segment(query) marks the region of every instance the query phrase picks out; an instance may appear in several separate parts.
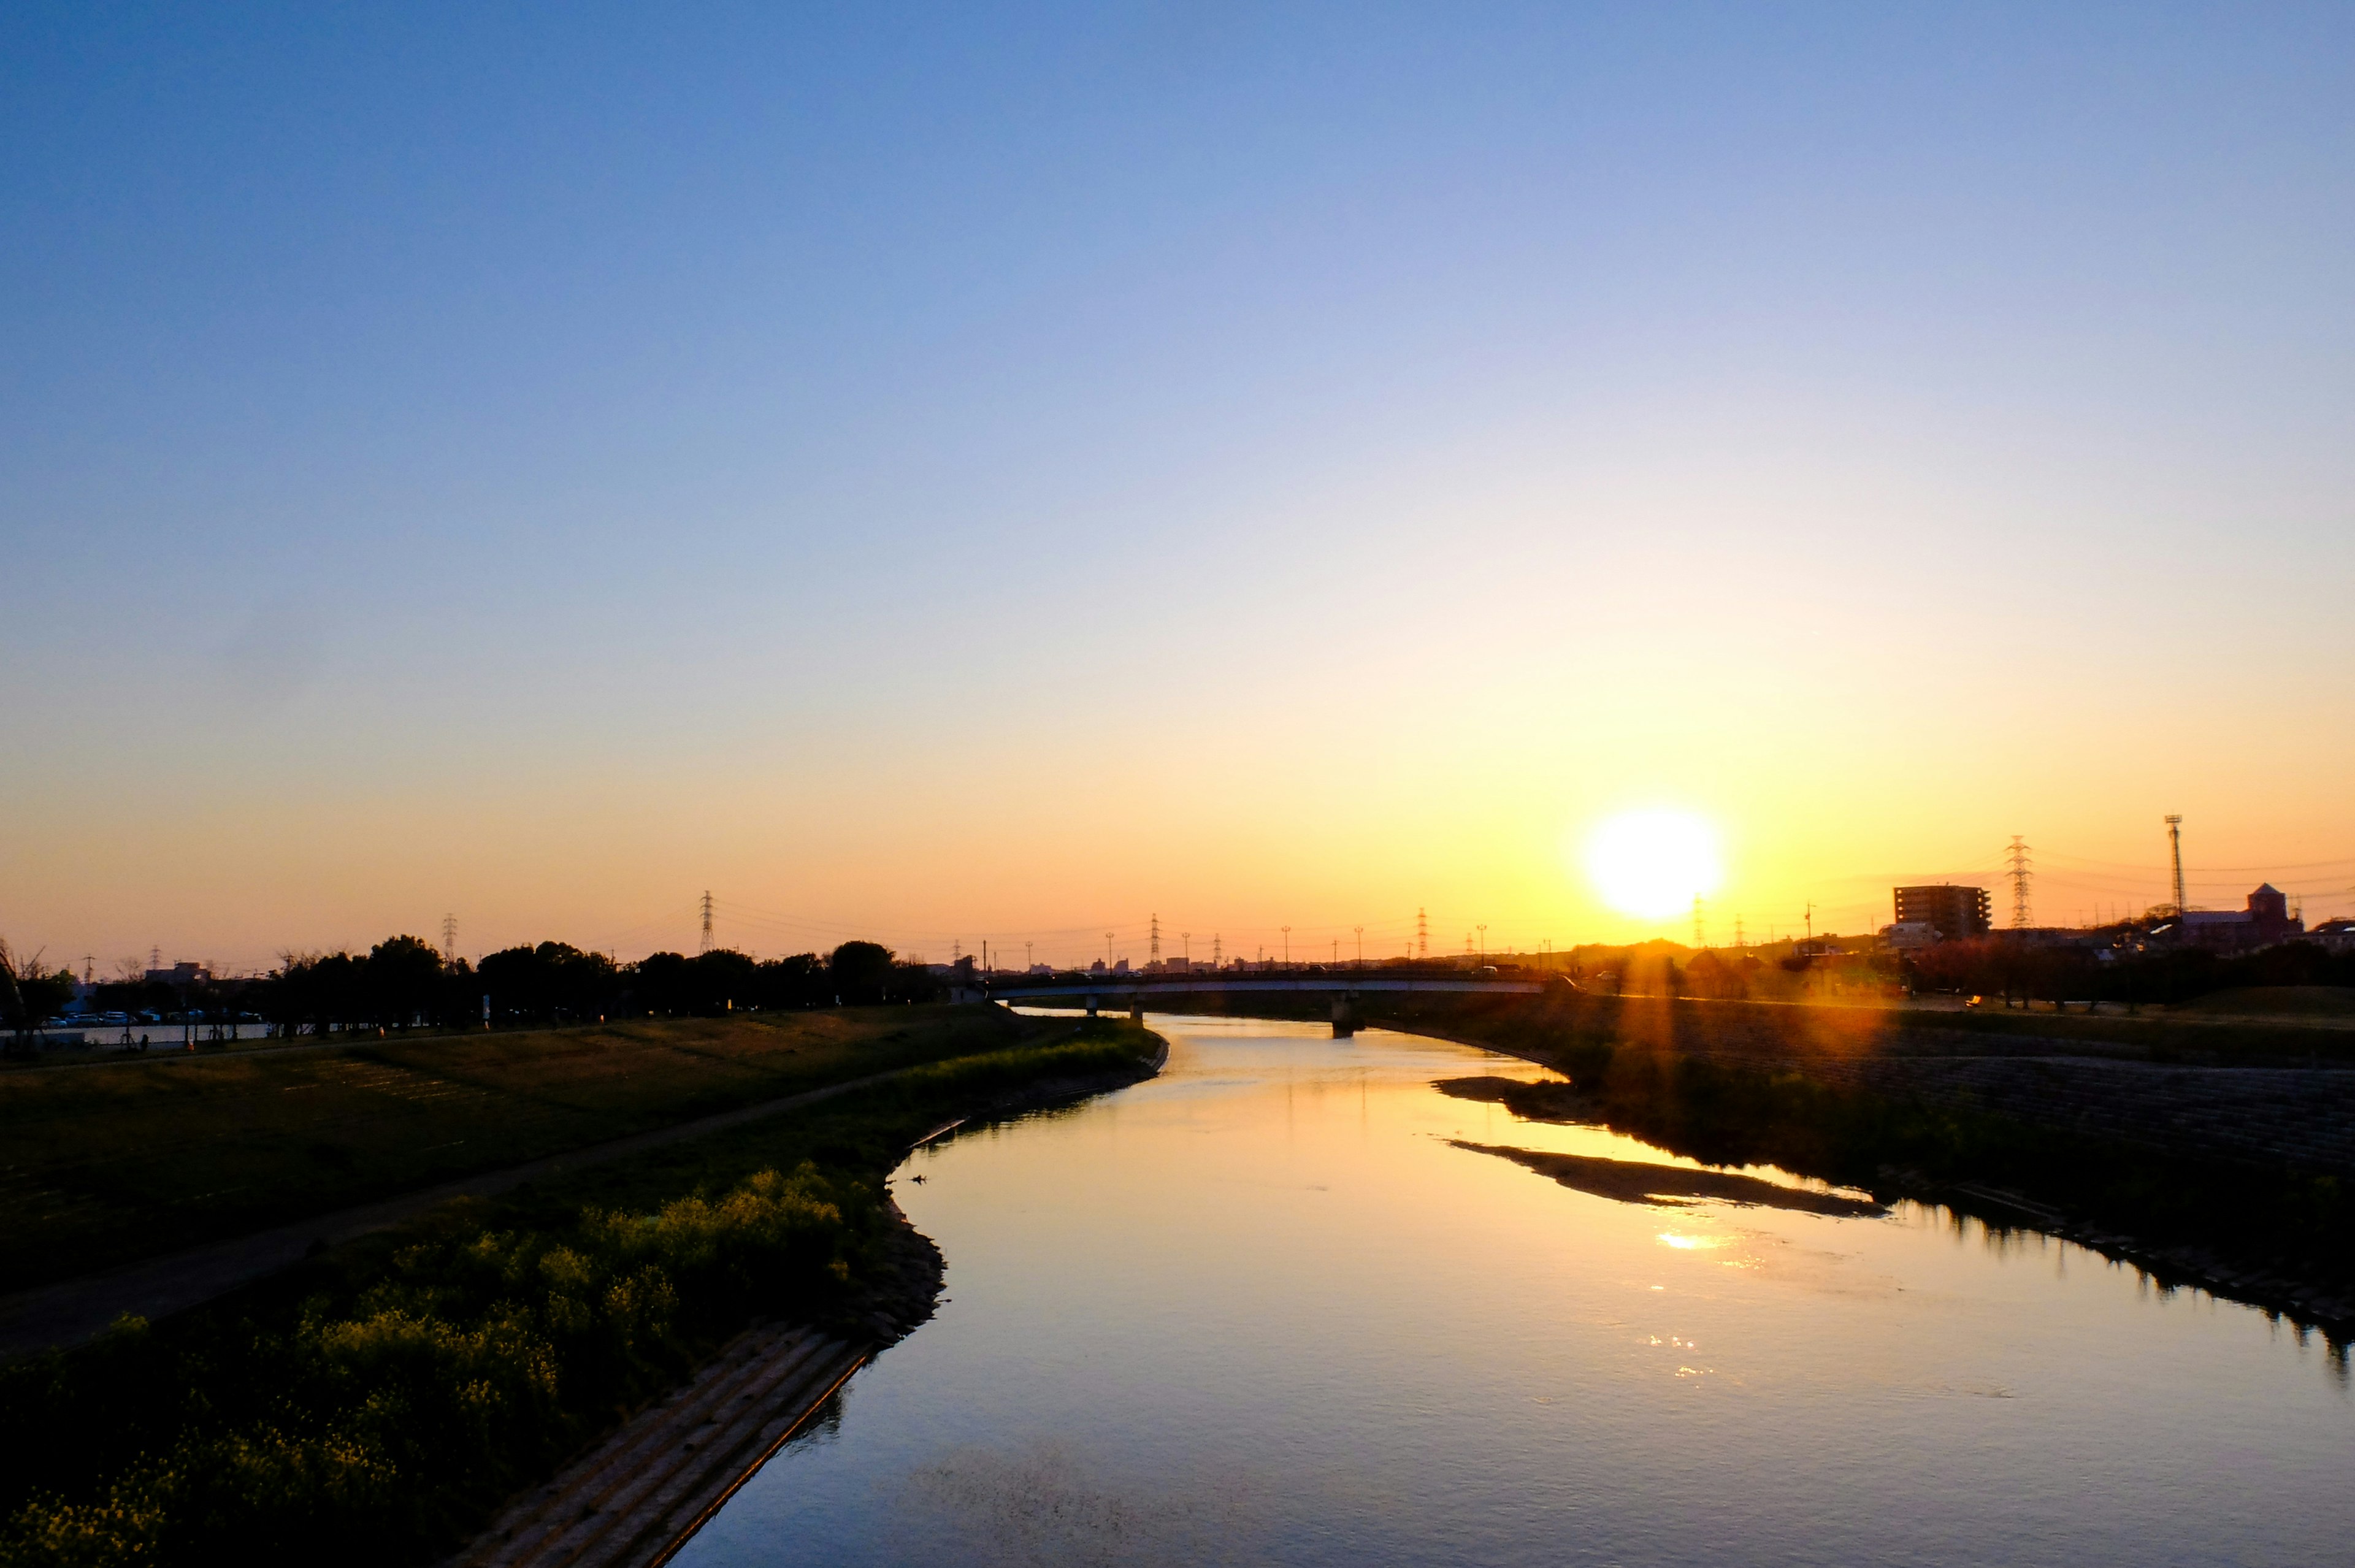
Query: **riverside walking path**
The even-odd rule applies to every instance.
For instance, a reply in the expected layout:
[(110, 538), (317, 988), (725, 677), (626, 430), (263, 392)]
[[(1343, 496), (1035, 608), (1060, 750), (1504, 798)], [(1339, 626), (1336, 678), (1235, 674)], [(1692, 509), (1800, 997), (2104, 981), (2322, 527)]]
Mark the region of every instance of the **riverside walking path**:
[(155, 1319), (186, 1309), (292, 1266), (319, 1250), (406, 1221), (455, 1198), (496, 1196), (521, 1185), (759, 1120), (896, 1079), (917, 1069), (912, 1064), (440, 1184), (416, 1191), (0, 1298), (0, 1360), (9, 1360), (89, 1341), (125, 1313)]

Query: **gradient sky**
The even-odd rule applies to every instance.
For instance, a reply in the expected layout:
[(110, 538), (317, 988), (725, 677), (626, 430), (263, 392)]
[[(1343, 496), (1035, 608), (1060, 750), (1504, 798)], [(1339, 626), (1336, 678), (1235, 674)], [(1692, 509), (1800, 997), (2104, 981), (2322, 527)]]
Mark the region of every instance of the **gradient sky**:
[(714, 892), (723, 942), (770, 954), (867, 933), (943, 958), (952, 940), (1143, 955), (1146, 918), (1239, 948), (1398, 944), (1427, 906), (1437, 947), (1690, 933), (1604, 911), (1565, 848), (1614, 810), (1680, 805), (1720, 825), (1729, 865), (1710, 934), (1883, 923), (1891, 879), (1995, 873), (2011, 833), (2036, 847), (2041, 920), (2163, 899), (2163, 813), (2183, 813), (2195, 903), (2230, 904), (2266, 873), (2319, 914), (2355, 909), (2355, 11), (2340, 6), (428, 7), (9, 6), (0, 34), (0, 935), (76, 964), (160, 949), (238, 967), (457, 920), (465, 952), (550, 935), (629, 955), (695, 942), (695, 899)]

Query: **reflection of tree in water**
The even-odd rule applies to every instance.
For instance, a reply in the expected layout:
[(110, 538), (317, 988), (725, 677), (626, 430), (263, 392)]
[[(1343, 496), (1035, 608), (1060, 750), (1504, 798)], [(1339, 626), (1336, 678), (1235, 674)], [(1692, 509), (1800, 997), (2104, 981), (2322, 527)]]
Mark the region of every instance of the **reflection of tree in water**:
[(1107, 1483), (1060, 1445), (1041, 1442), (1010, 1452), (964, 1446), (909, 1477), (905, 1500), (917, 1518), (902, 1514), (902, 1528), (934, 1538), (958, 1562), (994, 1564), (1125, 1564), (1242, 1563), (1260, 1560), (1235, 1544), (1243, 1510), (1239, 1481), (1182, 1492), (1141, 1493)]
[(850, 1385), (847, 1382), (830, 1393), (815, 1414), (809, 1417), (793, 1435), (787, 1446), (794, 1450), (815, 1445), (829, 1446), (839, 1440), (846, 1400)]

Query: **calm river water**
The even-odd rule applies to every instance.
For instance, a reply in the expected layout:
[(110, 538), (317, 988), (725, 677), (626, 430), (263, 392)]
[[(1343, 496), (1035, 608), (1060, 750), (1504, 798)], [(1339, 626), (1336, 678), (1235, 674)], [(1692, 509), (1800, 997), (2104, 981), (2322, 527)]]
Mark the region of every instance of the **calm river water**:
[(1599, 1129), (1540, 1125), (1429, 1087), (1453, 1075), (1541, 1076), (1521, 1061), (1376, 1030), (1337, 1042), (1322, 1029), (1249, 1020), (1156, 1018), (1173, 1051), (1162, 1078), (1069, 1111), (964, 1136), (915, 1155), (894, 1182), (901, 1205), (947, 1255), (949, 1299), (937, 1317), (852, 1380), (832, 1421), (777, 1456), (687, 1548), (680, 1565), (932, 1563), (2346, 1563), (2355, 1552), (2355, 1400), (2321, 1343), (2207, 1296), (2158, 1295), (2093, 1253), (2034, 1237), (2005, 1241), (1930, 1207), (1857, 1219), (1711, 1200), (1674, 1207), (1598, 1197), (1453, 1141), (1689, 1165)]

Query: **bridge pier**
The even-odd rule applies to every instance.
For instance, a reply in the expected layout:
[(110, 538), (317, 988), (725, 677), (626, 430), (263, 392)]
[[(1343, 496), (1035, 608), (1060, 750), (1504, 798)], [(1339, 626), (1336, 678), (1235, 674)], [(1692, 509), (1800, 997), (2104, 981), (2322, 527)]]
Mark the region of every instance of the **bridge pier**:
[(1351, 1038), (1364, 1024), (1359, 1009), (1357, 997), (1353, 993), (1336, 997), (1331, 1005), (1331, 1021), (1333, 1037), (1338, 1039)]

